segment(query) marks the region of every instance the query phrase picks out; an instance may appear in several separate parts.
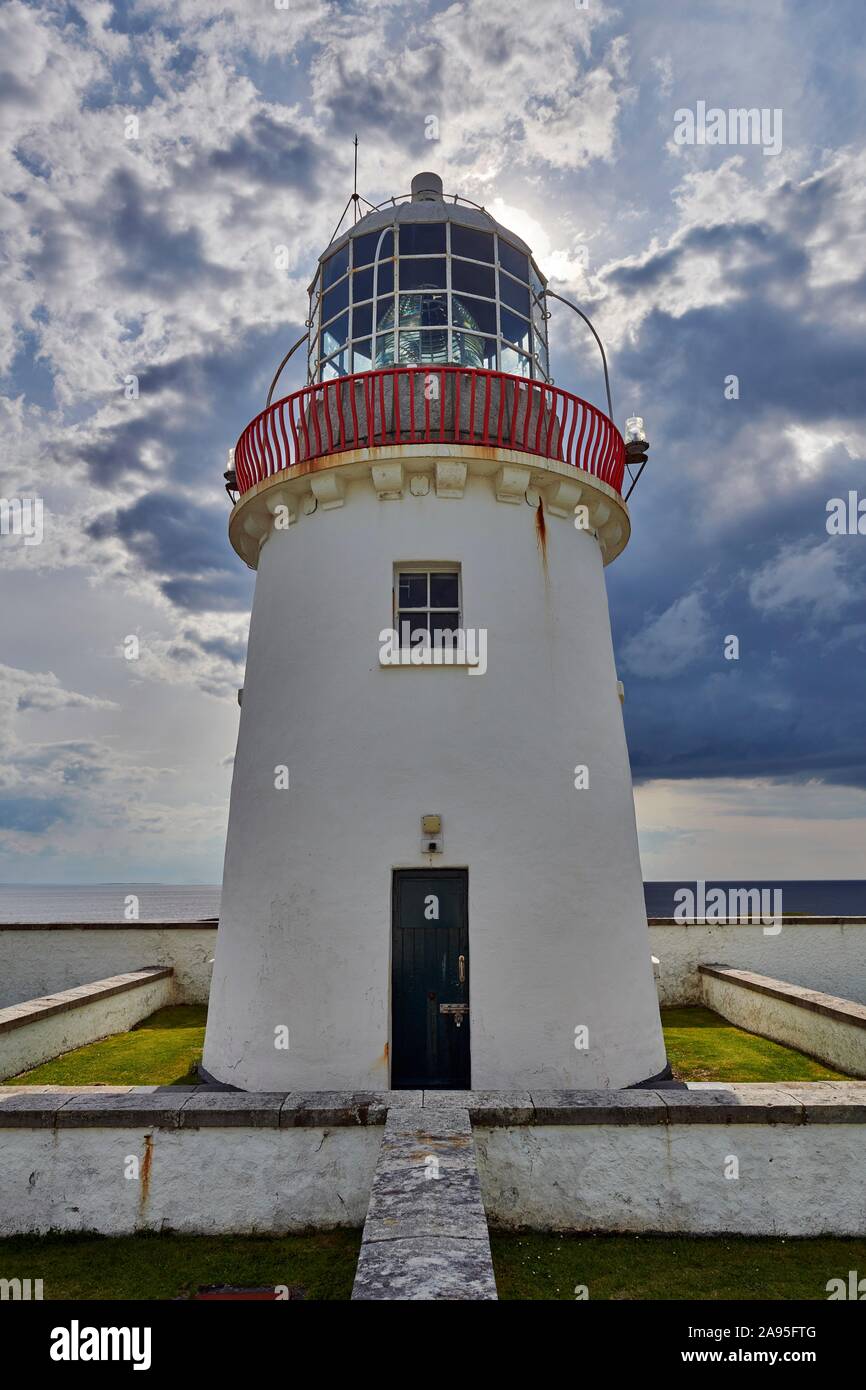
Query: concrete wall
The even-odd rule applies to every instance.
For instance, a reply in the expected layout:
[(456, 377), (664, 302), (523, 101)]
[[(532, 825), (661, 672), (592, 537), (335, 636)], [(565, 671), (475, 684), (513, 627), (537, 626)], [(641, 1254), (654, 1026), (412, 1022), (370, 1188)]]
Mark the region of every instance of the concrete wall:
[(808, 988), (866, 1003), (866, 919), (819, 919), (786, 920), (777, 935), (765, 935), (761, 925), (734, 924), (650, 922), (651, 951), (659, 960), (658, 993), (662, 1005), (699, 1004), (702, 998), (699, 964), (721, 962), (735, 968), (752, 970)]
[(216, 923), (138, 925), (134, 923), (18, 926), (0, 925), (0, 1008), (139, 968), (144, 961), (173, 967), (177, 1003), (207, 1003), (216, 936)]
[(60, 1055), (113, 1034), (125, 1032), (157, 1010), (176, 1001), (171, 969), (156, 967), (106, 979), (0, 1010), (0, 1079), (16, 1076)]
[(700, 970), (704, 1003), (724, 1018), (742, 1028), (780, 1043), (792, 1046), (845, 1074), (856, 1077), (866, 1077), (866, 1006), (749, 972), (702, 965)]
[(241, 1094), (177, 1088), (0, 1088), (0, 1233), (95, 1230), (108, 1234), (169, 1228), (190, 1232), (271, 1232), (363, 1225), (386, 1117), (400, 1108), (401, 1161), (414, 1166), (412, 1190), (422, 1195), (403, 1215), (424, 1215), (424, 1162), (443, 1132), (442, 1107), (469, 1114), (487, 1218), (493, 1226), (517, 1229), (816, 1235), (826, 1233), (866, 1236), (866, 1190), (863, 1183), (866, 1083), (704, 1086), (675, 1090), (486, 1093)]
[[(474, 1131), (483, 1195), (489, 1221), (494, 1228), (569, 1231), (732, 1233), (777, 1235), (866, 1234), (866, 1195), (863, 1184), (864, 1137), (862, 1127), (826, 1125), (789, 1127), (769, 1123), (733, 1125), (526, 1127)], [(739, 1179), (725, 1178), (732, 1156), (739, 1162)]]
[[(487, 1088), (540, 1083), (550, 1086), (627, 1085), (657, 1075), (666, 1064), (650, 958), (628, 757), (613, 656), (601, 551), (591, 532), (575, 530), (573, 513), (546, 516), (546, 545), (540, 543), (537, 511), (517, 488), (508, 502), (496, 501), (496, 479), (475, 474), (472, 460), (463, 496), (437, 496), (433, 463), (427, 465), (428, 494), (380, 501), (369, 480), (348, 481), (346, 493), (266, 538), (259, 562), (232, 790), (220, 923), (203, 1065), (215, 1078), (251, 1089), (382, 1087), (389, 1083), (392, 871), (398, 867), (468, 867), (472, 1084)], [(393, 565), (402, 560), (462, 564), (463, 626), (488, 630), (488, 670), (380, 668), (378, 633), (392, 626)], [(444, 853), (430, 857), (421, 850), (420, 817), (429, 811), (443, 816)], [(575, 765), (589, 767), (589, 788), (575, 790)], [(288, 1027), (291, 1050), (274, 1048), (275, 1028)], [(289, 789), (275, 789), (276, 766), (289, 767)], [(589, 1048), (575, 1048), (575, 1028), (588, 1028)]]

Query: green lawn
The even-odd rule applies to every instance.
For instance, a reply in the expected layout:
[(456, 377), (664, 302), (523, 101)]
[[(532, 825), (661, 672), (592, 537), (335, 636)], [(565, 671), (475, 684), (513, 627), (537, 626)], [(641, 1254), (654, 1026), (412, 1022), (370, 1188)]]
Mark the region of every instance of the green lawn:
[[(78, 1049), (13, 1078), (7, 1084), (89, 1085), (96, 1084), (188, 1084), (196, 1080), (194, 1066), (201, 1059), (207, 1008), (187, 1005), (162, 1009), (130, 1031)], [(747, 1081), (804, 1081), (845, 1078), (841, 1074), (794, 1050), (746, 1032), (728, 1023), (705, 1007), (663, 1008), (662, 1017), (668, 1053), (676, 1078), (687, 1080)]]
[(829, 1079), (846, 1079), (844, 1074), (835, 1071), (795, 1050), (739, 1029), (708, 1009), (702, 1007), (662, 1008), (662, 1019), (668, 1056), (675, 1076), (681, 1080), (742, 1082), (809, 1081)]
[(866, 1269), (866, 1239), (817, 1238), (801, 1239), (731, 1237), (693, 1237), (518, 1234), (492, 1233), (491, 1243), (499, 1297), (503, 1300), (575, 1300), (577, 1286), (585, 1286), (590, 1300), (731, 1300), (827, 1300), (827, 1283), (832, 1277), (847, 1279), (849, 1269)]
[(10, 1079), (6, 1084), (86, 1085), (104, 1084), (161, 1085), (197, 1082), (194, 1066), (201, 1059), (207, 1010), (205, 1006), (182, 1005), (159, 1010), (127, 1033), (118, 1034), (70, 1052)]
[(264, 1288), (282, 1285), (301, 1290), (308, 1300), (348, 1300), (351, 1294), (361, 1237), (360, 1231), (335, 1231), (302, 1236), (268, 1237), (237, 1236), (211, 1237), (145, 1234), (126, 1237), (71, 1236), (17, 1237), (0, 1240), (0, 1271), (4, 1278), (42, 1278), (45, 1299), (132, 1300), (186, 1297), (204, 1286), (225, 1285), (244, 1288)]

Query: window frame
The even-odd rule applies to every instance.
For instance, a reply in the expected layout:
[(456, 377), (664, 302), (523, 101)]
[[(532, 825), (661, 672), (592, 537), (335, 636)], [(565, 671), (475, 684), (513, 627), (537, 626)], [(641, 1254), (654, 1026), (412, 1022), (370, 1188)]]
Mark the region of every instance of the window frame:
[[(456, 630), (463, 628), (463, 588), (461, 563), (452, 561), (418, 560), (414, 561), (394, 562), (392, 566), (392, 628), (397, 634), (399, 650), (407, 650), (402, 644), (401, 615), (413, 613), (426, 615), (428, 635), (430, 630), (429, 623), (431, 613), (452, 613), (456, 610), (451, 607), (431, 607), (430, 578), (433, 574), (455, 574), (457, 581)], [(403, 608), (400, 604), (399, 589), (400, 576), (404, 574), (423, 574), (427, 576), (426, 605)]]

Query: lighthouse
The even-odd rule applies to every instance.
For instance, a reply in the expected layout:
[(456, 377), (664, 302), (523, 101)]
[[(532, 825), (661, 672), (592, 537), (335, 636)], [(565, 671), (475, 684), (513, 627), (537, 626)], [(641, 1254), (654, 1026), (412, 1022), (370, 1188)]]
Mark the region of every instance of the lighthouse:
[(203, 1063), (208, 1078), (245, 1090), (606, 1088), (638, 1085), (665, 1074), (666, 1060), (651, 961), (628, 757), (603, 572), (628, 543), (631, 522), (622, 494), (627, 447), (609, 414), (552, 384), (548, 356), (549, 293), (545, 277), (522, 239), (427, 172), (414, 178), (411, 193), (365, 213), (322, 252), (310, 289), (307, 386), (269, 403), (244, 429), (235, 448), (229, 540), (256, 577), (231, 796), (222, 900)]

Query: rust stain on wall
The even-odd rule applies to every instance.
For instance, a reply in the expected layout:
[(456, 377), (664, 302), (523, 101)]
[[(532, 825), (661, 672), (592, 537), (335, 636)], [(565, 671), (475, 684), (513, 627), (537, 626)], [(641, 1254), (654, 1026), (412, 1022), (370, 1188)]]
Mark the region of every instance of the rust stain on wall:
[(539, 497), (539, 501), (535, 513), (535, 523), (537, 542), (542, 559), (543, 568), (546, 576), (548, 567), (546, 522), (543, 509), (543, 499)]
[(143, 1208), (148, 1200), (152, 1163), (153, 1147), (153, 1137), (149, 1133), (145, 1138), (145, 1150), (141, 1166), (140, 1179), (141, 1186), (140, 1193), (140, 1203)]

